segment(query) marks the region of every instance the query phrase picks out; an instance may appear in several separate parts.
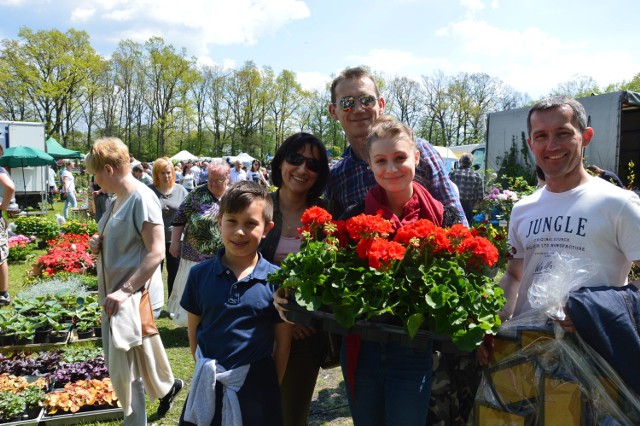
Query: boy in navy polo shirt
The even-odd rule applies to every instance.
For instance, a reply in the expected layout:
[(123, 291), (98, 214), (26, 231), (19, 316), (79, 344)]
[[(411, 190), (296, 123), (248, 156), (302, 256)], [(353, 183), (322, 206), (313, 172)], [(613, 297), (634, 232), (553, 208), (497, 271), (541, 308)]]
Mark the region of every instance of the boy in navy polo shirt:
[(257, 251), (260, 242), (272, 228), (273, 205), (266, 189), (253, 182), (245, 181), (232, 185), (221, 200), (218, 220), (224, 245), (215, 258), (194, 266), (189, 275), (180, 305), (188, 312), (188, 333), (191, 351), (197, 361), (192, 386), (179, 424), (215, 425), (234, 424), (241, 419), (243, 425), (282, 425), (282, 418), (279, 385), (286, 367), (291, 339), (291, 326), (281, 321), (272, 303), (272, 294), (276, 289), (267, 282), (267, 275), (278, 268), (265, 260)]

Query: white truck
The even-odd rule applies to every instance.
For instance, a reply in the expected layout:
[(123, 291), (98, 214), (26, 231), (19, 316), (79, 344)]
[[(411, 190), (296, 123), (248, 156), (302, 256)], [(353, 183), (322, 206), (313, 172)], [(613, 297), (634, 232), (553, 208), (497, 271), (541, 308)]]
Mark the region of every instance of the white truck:
[[(37, 167), (15, 167), (10, 169), (10, 174), (15, 186), (15, 196), (16, 202), (21, 208), (32, 207), (36, 209), (40, 209), (40, 203), (46, 200), (47, 187), (46, 180), (48, 176), (48, 170), (46, 166), (41, 166)], [(45, 136), (44, 123), (30, 122), (0, 121), (0, 142), (4, 148), (23, 146), (32, 147), (45, 151)]]
[[(587, 164), (594, 164), (603, 169), (613, 171), (628, 185), (631, 172), (636, 176), (634, 184), (638, 187), (640, 176), (640, 93), (628, 91), (620, 91), (576, 99), (585, 107), (588, 117), (588, 125), (594, 129), (594, 137), (585, 150), (585, 160)], [(487, 114), (486, 147), (486, 168), (497, 172), (500, 167), (498, 158), (504, 158), (505, 153), (509, 151), (514, 140), (519, 151), (523, 137), (527, 140), (527, 119), (529, 107)], [(528, 149), (529, 164), (535, 164), (535, 160)], [(634, 162), (634, 167), (629, 171), (629, 162)]]

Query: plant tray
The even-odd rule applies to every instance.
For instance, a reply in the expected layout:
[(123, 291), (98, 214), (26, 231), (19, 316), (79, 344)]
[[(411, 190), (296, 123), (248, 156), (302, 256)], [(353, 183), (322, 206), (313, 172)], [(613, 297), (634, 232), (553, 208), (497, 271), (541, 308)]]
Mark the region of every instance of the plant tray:
[(74, 424), (117, 419), (122, 419), (124, 416), (122, 408), (107, 408), (103, 409), (98, 409), (91, 411), (65, 414), (43, 415), (40, 419), (41, 424), (48, 425), (63, 425)]
[(92, 336), (92, 337), (85, 338), (81, 339), (78, 337), (78, 333), (76, 328), (74, 326), (74, 328), (70, 334), (69, 341), (69, 343), (82, 342), (86, 342), (93, 341), (101, 339), (101, 337)]
[(338, 323), (332, 313), (320, 311), (309, 311), (293, 302), (282, 306), (289, 310), (284, 314), (289, 321), (307, 325), (311, 325), (322, 329), (327, 332), (341, 335), (356, 334), (360, 336), (363, 340), (381, 343), (397, 343), (403, 346), (418, 349), (428, 349), (435, 340), (441, 342), (451, 340), (446, 336), (438, 335), (425, 330), (420, 330), (413, 339), (410, 339), (406, 331), (403, 327), (388, 324), (381, 322), (376, 322), (360, 320), (356, 322), (354, 326), (350, 328), (344, 327)]
[(25, 425), (23, 426), (32, 425), (38, 425), (43, 414), (43, 410), (41, 409), (37, 415), (35, 417), (27, 419), (22, 420), (5, 422), (1, 420), (0, 421), (0, 426), (12, 426)]

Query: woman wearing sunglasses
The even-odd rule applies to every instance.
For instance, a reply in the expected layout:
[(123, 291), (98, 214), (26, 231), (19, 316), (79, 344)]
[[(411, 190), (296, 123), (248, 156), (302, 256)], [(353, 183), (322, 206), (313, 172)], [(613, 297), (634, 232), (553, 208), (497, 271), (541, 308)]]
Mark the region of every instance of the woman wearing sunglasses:
[[(318, 205), (326, 208), (326, 203), (320, 197), (324, 191), (329, 175), (328, 160), (325, 147), (319, 138), (307, 133), (296, 133), (285, 140), (276, 153), (272, 162), (272, 182), (279, 189), (271, 194), (274, 205), (274, 227), (263, 241), (260, 248), (263, 257), (272, 263), (279, 264), (290, 253), (298, 253), (301, 243), (297, 229), (302, 226), (300, 219), (304, 211), (311, 206)], [(326, 355), (328, 338), (327, 334), (308, 327), (296, 324), (294, 328), (293, 339), (286, 371), (281, 387), (284, 421), (284, 426), (295, 426), (306, 424), (310, 405), (320, 365)]]

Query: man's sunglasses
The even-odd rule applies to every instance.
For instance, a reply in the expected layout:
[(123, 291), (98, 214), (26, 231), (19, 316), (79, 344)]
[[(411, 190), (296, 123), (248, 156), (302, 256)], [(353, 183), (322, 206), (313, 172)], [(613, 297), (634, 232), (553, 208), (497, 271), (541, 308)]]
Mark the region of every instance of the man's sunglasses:
[(378, 100), (377, 96), (369, 95), (362, 95), (358, 97), (348, 96), (341, 98), (335, 105), (339, 107), (343, 112), (348, 112), (354, 107), (356, 99), (359, 101), (360, 105), (364, 108), (373, 108)]
[(292, 152), (294, 153), (288, 153), (285, 157), (285, 161), (290, 164), (294, 166), (300, 166), (304, 162), (306, 162), (306, 167), (311, 171), (316, 173), (320, 171), (321, 166), (320, 161), (315, 159), (304, 156), (298, 153)]

